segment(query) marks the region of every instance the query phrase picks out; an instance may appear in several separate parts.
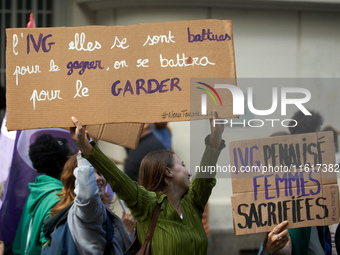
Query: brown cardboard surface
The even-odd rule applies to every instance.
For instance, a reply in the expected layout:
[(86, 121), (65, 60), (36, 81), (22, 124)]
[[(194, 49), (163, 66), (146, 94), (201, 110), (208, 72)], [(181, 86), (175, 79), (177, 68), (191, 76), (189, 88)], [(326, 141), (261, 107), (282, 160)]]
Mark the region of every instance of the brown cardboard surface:
[[(6, 59), (7, 126), (8, 130), (50, 127), (72, 127), (70, 117), (75, 116), (85, 125), (90, 125), (126, 122), (149, 123), (167, 121), (182, 121), (189, 120), (202, 109), (199, 103), (197, 108), (191, 108), (190, 78), (236, 78), (232, 26), (231, 21), (221, 20), (197, 20), (195, 21), (184, 21), (140, 24), (128, 26), (100, 26), (45, 28), (20, 28), (6, 29), (7, 42)], [(226, 111), (219, 111), (221, 118), (233, 117)], [(221, 96), (221, 104), (229, 101)], [(208, 118), (211, 116), (199, 116), (199, 118)]]
[[(266, 138), (237, 141), (230, 142), (229, 149), (231, 165), (236, 167), (240, 172), (232, 174), (233, 193), (253, 192), (253, 177), (259, 175), (263, 175), (264, 167), (276, 167), (276, 169), (281, 170), (281, 166), (290, 169), (292, 174), (304, 172), (309, 173), (314, 168), (305, 164), (315, 165), (315, 169), (320, 171), (312, 174), (314, 178), (323, 177), (329, 179), (336, 178), (336, 173), (328, 173), (321, 170), (323, 165), (328, 166), (335, 163), (335, 152), (333, 136), (332, 132), (319, 132), (317, 133), (312, 133), (296, 135), (290, 135), (278, 137), (270, 137)], [(260, 172), (241, 172), (241, 168), (247, 166), (257, 166), (260, 165)], [(280, 174), (281, 177), (285, 172), (277, 171), (268, 171), (264, 173), (267, 175), (274, 174)], [(306, 152), (306, 158), (304, 161), (304, 144), (310, 148), (311, 153)], [(287, 154), (280, 153), (279, 146), (283, 148), (287, 145)], [(320, 153), (318, 153), (317, 148), (312, 145), (319, 145)], [(276, 189), (272, 185), (269, 189)], [(258, 188), (263, 190), (263, 186)], [(325, 179), (324, 182), (328, 181)]]
[[(339, 218), (339, 203), (336, 173), (340, 171), (339, 166), (335, 164), (335, 154), (333, 132), (319, 132), (314, 133), (238, 141), (231, 142), (229, 148), (232, 167), (240, 171), (232, 174), (232, 183), (233, 195), (232, 200), (234, 227), (235, 234), (237, 235), (269, 231), (276, 225), (285, 219), (289, 221), (289, 228), (293, 228), (307, 226), (326, 225), (338, 222)], [(277, 212), (282, 209), (284, 203), (290, 207), (289, 211), (291, 215), (286, 218), (282, 217), (271, 224), (268, 221), (268, 208)], [(322, 209), (330, 213), (323, 212), (327, 216), (314, 219), (308, 215), (321, 213)], [(294, 218), (297, 214), (298, 208), (305, 216), (304, 220), (298, 221)], [(319, 201), (318, 205), (308, 206), (309, 201)], [(263, 209), (265, 207), (267, 211), (259, 216), (258, 211)], [(297, 201), (304, 205), (298, 205), (292, 201)], [(310, 209), (306, 213), (306, 206)], [(258, 166), (256, 169), (251, 166)], [(248, 225), (244, 223), (248, 220)]]
[[(91, 138), (101, 140), (115, 144), (131, 149), (135, 149), (138, 145), (143, 128), (144, 124), (138, 123), (111, 123), (113, 124), (94, 125), (90, 125), (86, 126), (86, 130), (87, 130)], [(65, 128), (63, 129), (69, 130), (69, 128)]]
[[(330, 185), (323, 185), (321, 191), (318, 195), (298, 196), (288, 197), (284, 199), (280, 198), (276, 198), (266, 201), (263, 199), (255, 201), (249, 193), (240, 193), (232, 196), (233, 219), (234, 227), (234, 234), (239, 235), (271, 231), (276, 225), (285, 220), (289, 221), (288, 228), (294, 228), (312, 226), (329, 225), (334, 224), (339, 222), (339, 193), (337, 184), (332, 184)], [(271, 190), (266, 194), (270, 197), (276, 197), (276, 191)], [(258, 197), (264, 197), (266, 196), (265, 192), (260, 192)], [(292, 192), (297, 193), (296, 188)]]
[(86, 127), (88, 132), (91, 137), (97, 139), (116, 144), (127, 148), (134, 149), (137, 147), (143, 127), (143, 124), (137, 123), (112, 123), (114, 124), (94, 125), (90, 125)]

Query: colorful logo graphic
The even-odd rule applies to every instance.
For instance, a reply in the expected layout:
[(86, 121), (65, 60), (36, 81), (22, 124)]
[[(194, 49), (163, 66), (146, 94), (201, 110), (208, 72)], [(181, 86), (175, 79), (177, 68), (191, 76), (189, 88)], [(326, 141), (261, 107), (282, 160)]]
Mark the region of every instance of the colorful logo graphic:
[[(213, 102), (214, 100), (215, 105), (217, 105), (217, 103), (212, 93), (208, 90), (204, 88), (199, 87), (195, 87), (198, 89), (203, 90), (206, 94), (202, 94), (201, 97), (201, 114), (203, 115), (207, 115), (207, 94), (212, 98)], [(221, 105), (222, 107), (223, 105), (221, 99), (219, 95), (215, 89), (211, 86), (205, 83), (200, 82), (196, 82), (206, 87), (212, 91), (217, 97)]]
[[(306, 108), (303, 104), (307, 103), (311, 98), (311, 94), (309, 90), (304, 88), (294, 87), (281, 87), (280, 93), (278, 93), (278, 88), (273, 86), (272, 91), (272, 106), (268, 109), (262, 110), (256, 109), (253, 103), (253, 88), (248, 86), (247, 94), (248, 96), (246, 102), (243, 91), (238, 87), (234, 85), (230, 84), (214, 84), (214, 88), (206, 83), (196, 82), (208, 88), (215, 93), (219, 100), (222, 107), (222, 102), (220, 97), (215, 89), (226, 89), (230, 91), (232, 95), (233, 103), (233, 115), (244, 115), (245, 111), (245, 104), (246, 104), (250, 112), (256, 115), (263, 116), (267, 116), (273, 114), (277, 109), (279, 105), (281, 108), (281, 115), (285, 117), (287, 110), (287, 105), (294, 105), (302, 112), (306, 115), (312, 115)], [(216, 100), (210, 91), (201, 87), (197, 87), (198, 89), (203, 90), (206, 94), (201, 95), (201, 115), (207, 115), (207, 94), (209, 94), (212, 99), (217, 107)], [(290, 96), (288, 96), (292, 94), (296, 94), (299, 96), (297, 98)], [(279, 103), (280, 99), (282, 101)]]

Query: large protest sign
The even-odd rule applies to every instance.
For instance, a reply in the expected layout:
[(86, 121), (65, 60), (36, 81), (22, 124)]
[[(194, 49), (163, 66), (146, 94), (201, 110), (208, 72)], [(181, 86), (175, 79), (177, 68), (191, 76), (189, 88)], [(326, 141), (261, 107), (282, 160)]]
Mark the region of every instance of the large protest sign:
[[(48, 127), (72, 127), (70, 116), (75, 116), (84, 124), (88, 125), (121, 122), (153, 122), (190, 120), (193, 112), (200, 112), (201, 108), (197, 109), (190, 109), (190, 78), (235, 78), (235, 67), (232, 26), (231, 21), (211, 20), (199, 20), (195, 21), (186, 21), (142, 24), (127, 26), (102, 26), (20, 29), (6, 29), (7, 40), (6, 63), (7, 109), (7, 126), (9, 130)], [(218, 111), (221, 117), (231, 117), (226, 109), (229, 107), (224, 107)], [(223, 94), (218, 102), (228, 102), (232, 100), (223, 100)]]
[(289, 221), (288, 228), (292, 228), (333, 224), (339, 221), (339, 196), (336, 173), (340, 171), (339, 166), (335, 164), (335, 153), (333, 136), (332, 132), (314, 133), (230, 142), (230, 155), (231, 161), (233, 194), (232, 199), (234, 231), (237, 235), (271, 231), (276, 225), (285, 220)]

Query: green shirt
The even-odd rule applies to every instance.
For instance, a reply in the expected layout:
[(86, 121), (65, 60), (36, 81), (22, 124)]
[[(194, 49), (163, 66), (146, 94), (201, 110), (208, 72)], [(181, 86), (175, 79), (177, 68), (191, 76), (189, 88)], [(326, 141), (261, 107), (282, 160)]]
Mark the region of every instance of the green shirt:
[[(21, 218), (16, 233), (15, 239), (13, 245), (13, 253), (16, 254), (27, 254), (31, 255), (34, 254), (40, 255), (43, 245), (48, 239), (44, 236), (43, 229), (43, 221), (50, 216), (50, 212), (55, 204), (60, 201), (60, 200), (56, 193), (60, 193), (62, 186), (61, 181), (47, 175), (41, 175), (36, 177), (35, 183), (29, 183), (30, 194), (23, 209)], [(29, 242), (27, 242), (28, 236), (28, 231), (31, 225), (31, 232)]]
[[(137, 234), (140, 242), (144, 242), (147, 231), (157, 202), (162, 204), (155, 230), (152, 238), (151, 249), (152, 254), (172, 255), (179, 254), (206, 254), (208, 242), (207, 237), (202, 224), (202, 215), (206, 204), (216, 181), (213, 174), (209, 176), (211, 178), (195, 178), (189, 188), (189, 190), (182, 198), (181, 203), (183, 219), (180, 217), (167, 198), (165, 194), (157, 197), (155, 192), (150, 192), (130, 179), (127, 175), (117, 168), (115, 164), (102, 153), (95, 144), (93, 152), (87, 158), (94, 168), (101, 172), (119, 198), (125, 201), (135, 219), (137, 220)], [(201, 163), (202, 166), (215, 166), (220, 152), (207, 146), (204, 153)]]

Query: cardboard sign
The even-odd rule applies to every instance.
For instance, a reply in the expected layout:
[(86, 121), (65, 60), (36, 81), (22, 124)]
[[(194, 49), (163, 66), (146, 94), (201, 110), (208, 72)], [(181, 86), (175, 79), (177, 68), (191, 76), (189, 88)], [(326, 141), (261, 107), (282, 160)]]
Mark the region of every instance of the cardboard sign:
[(111, 124), (97, 125), (92, 125), (85, 127), (91, 137), (97, 139), (112, 143), (128, 148), (132, 149), (136, 149), (138, 145), (143, 128), (144, 124), (136, 123), (115, 123)]
[(232, 184), (233, 192), (232, 201), (234, 229), (236, 235), (271, 231), (276, 225), (285, 220), (289, 221), (288, 228), (292, 228), (335, 224), (339, 221), (339, 196), (336, 173), (340, 171), (339, 165), (335, 164), (335, 153), (333, 136), (332, 132), (314, 133), (230, 142), (230, 154), (232, 173)]
[[(197, 109), (190, 109), (190, 78), (236, 78), (232, 26), (231, 21), (213, 20), (198, 20), (196, 21), (187, 21), (141, 24), (128, 26), (99, 26), (77, 27), (41, 28), (28, 29), (24, 28), (6, 29), (7, 40), (6, 61), (7, 109), (7, 126), (8, 130), (48, 127), (72, 127), (70, 117), (75, 115), (84, 125), (103, 124), (121, 122), (135, 122), (144, 123), (191, 120), (192, 113), (201, 112), (200, 103)], [(219, 110), (219, 115), (224, 118), (233, 116)], [(205, 115), (199, 117), (206, 118), (211, 116)], [(221, 98), (220, 102), (227, 101)]]

